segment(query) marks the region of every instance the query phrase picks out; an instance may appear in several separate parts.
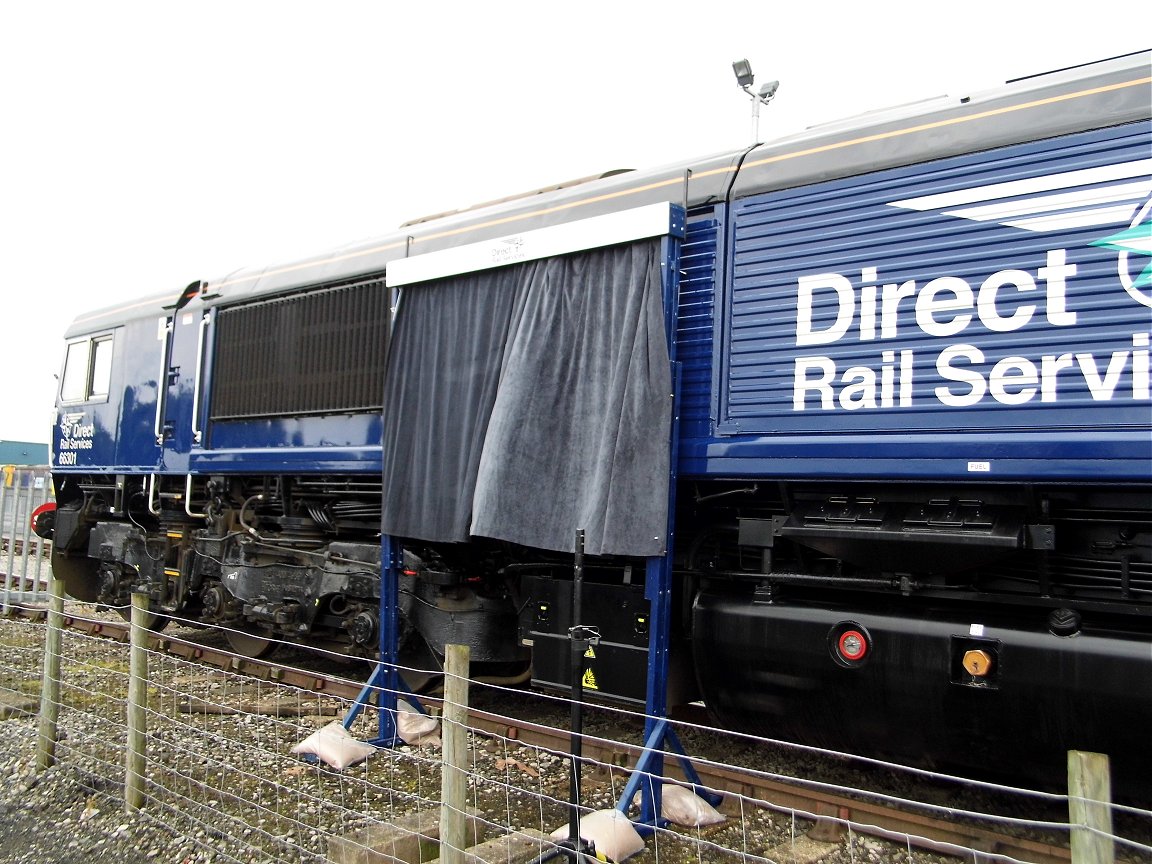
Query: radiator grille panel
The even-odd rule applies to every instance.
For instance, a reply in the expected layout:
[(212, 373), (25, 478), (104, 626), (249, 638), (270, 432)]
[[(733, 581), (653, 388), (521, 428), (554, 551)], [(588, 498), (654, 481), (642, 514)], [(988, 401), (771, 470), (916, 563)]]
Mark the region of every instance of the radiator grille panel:
[(311, 414), (377, 411), (381, 408), (389, 326), (388, 292), (382, 280), (367, 282), (222, 310), (217, 314), (211, 419), (219, 420)]

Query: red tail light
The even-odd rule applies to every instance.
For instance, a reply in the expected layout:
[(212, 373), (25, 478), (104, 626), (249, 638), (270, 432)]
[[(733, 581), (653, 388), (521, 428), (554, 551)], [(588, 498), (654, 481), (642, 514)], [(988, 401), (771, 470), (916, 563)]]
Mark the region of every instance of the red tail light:
[(38, 536), (45, 539), (50, 539), (53, 535), (55, 519), (56, 503), (48, 502), (35, 509), (30, 518), (30, 528)]

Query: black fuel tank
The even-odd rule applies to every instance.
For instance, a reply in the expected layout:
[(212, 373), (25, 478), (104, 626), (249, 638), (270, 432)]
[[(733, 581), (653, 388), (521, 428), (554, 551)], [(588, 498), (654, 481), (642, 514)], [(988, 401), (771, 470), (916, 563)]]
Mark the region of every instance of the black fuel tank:
[(824, 602), (756, 602), (751, 590), (734, 589), (702, 592), (695, 603), (693, 652), (704, 702), (724, 726), (768, 737), (921, 766), (1011, 780), (1020, 785), (1062, 786), (1066, 778), (1066, 750), (1074, 749), (1110, 754), (1116, 790), (1142, 787), (1135, 794), (1144, 797), (1152, 770), (1152, 747), (1148, 747), (1147, 719), (1152, 716), (1152, 635), (1135, 630), (1106, 629), (1086, 615), (1075, 635), (1054, 635), (1047, 609), (1028, 607), (1008, 610), (950, 606), (909, 598), (865, 598), (849, 605)]

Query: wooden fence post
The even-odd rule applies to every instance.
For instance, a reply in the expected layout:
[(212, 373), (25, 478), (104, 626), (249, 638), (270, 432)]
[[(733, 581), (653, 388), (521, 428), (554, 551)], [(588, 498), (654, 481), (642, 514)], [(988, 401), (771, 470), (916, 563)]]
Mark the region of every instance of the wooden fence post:
[(468, 712), (470, 651), (466, 645), (446, 645), (442, 731), (442, 776), (440, 832), (440, 859), (443, 864), (463, 864), (467, 845), (467, 805), (466, 770), (468, 766), (467, 719)]
[(64, 582), (53, 577), (50, 580), (50, 594), (46, 629), (36, 754), (36, 771), (43, 771), (55, 764), (61, 685), (60, 675), (63, 620)]
[(130, 656), (128, 690), (126, 707), (127, 739), (125, 754), (125, 812), (131, 812), (143, 806), (145, 798), (144, 792), (146, 755), (146, 718), (148, 667), (147, 648), (149, 611), (149, 598), (147, 594), (134, 592), (132, 598), (130, 638)]
[(1111, 808), (1110, 768), (1108, 755), (1077, 751), (1068, 751), (1069, 805), (1070, 822), (1072, 826), (1070, 842), (1072, 864), (1114, 864), (1114, 847)]

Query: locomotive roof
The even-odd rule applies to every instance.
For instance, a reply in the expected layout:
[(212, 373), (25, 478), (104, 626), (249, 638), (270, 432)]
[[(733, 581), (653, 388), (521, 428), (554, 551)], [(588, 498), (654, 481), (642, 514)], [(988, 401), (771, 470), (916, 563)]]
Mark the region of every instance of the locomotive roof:
[[(237, 272), (205, 283), (202, 294), (206, 304), (229, 303), (309, 286), (383, 274), (389, 261), (470, 242), (490, 239), (656, 202), (672, 202), (692, 208), (734, 198), (1088, 129), (1149, 118), (1152, 52), (1145, 51), (1019, 80), (969, 96), (936, 98), (816, 126), (767, 143), (645, 170), (614, 173), (406, 224), (396, 232), (287, 263)], [(117, 309), (78, 318), (68, 334), (108, 325)], [(167, 297), (119, 308), (121, 315), (148, 303), (152, 315), (174, 302), (176, 291)]]
[(140, 318), (158, 318), (162, 313), (165, 306), (173, 306), (176, 294), (170, 292), (163, 294), (155, 294), (133, 301), (102, 307), (82, 314), (76, 317), (65, 331), (65, 338), (68, 339), (112, 328)]

